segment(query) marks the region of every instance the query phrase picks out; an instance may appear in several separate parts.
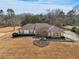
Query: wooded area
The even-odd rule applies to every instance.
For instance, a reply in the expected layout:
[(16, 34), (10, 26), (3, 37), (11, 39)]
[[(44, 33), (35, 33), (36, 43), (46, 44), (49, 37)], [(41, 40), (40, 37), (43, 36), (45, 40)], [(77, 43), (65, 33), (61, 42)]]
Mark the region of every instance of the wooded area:
[(61, 27), (61, 26), (70, 25), (79, 25), (79, 5), (78, 5), (74, 7), (68, 12), (66, 14), (63, 10), (59, 9), (54, 9), (52, 10), (48, 9), (46, 14), (36, 14), (36, 15), (29, 13), (27, 13), (16, 15), (14, 10), (12, 9), (7, 9), (7, 14), (5, 15), (3, 10), (0, 10), (0, 27), (7, 26), (22, 26), (28, 23), (47, 23)]

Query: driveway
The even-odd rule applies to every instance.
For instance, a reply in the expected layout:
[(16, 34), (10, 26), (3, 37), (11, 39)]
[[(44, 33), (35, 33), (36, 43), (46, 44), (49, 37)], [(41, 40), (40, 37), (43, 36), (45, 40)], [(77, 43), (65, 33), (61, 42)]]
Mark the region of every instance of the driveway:
[(79, 35), (78, 35), (75, 33), (68, 30), (63, 31), (65, 32), (64, 36), (67, 38), (71, 39), (75, 41), (79, 41)]

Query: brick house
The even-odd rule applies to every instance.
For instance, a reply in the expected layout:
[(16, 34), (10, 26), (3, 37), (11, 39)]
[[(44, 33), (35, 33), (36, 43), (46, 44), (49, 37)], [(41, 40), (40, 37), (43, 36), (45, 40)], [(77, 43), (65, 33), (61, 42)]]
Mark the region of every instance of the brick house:
[(46, 23), (37, 23), (33, 24), (27, 24), (23, 26), (23, 27), (19, 29), (19, 32), (30, 34), (31, 32), (31, 34), (35, 34), (38, 35), (36, 34), (43, 36), (55, 36), (55, 37), (59, 36), (63, 36), (64, 34), (64, 30), (56, 26), (53, 26)]

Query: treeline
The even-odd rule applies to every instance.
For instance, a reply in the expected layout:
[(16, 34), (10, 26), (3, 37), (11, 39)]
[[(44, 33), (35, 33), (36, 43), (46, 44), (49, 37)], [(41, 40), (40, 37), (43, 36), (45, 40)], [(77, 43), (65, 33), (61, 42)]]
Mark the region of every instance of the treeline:
[(20, 25), (21, 21), (24, 17), (23, 18), (20, 16), (15, 14), (14, 10), (12, 9), (7, 9), (6, 13), (7, 12), (7, 14), (6, 14), (5, 15), (3, 10), (0, 10), (0, 27), (9, 26), (16, 26)]
[(28, 13), (17, 15), (16, 15), (14, 10), (12, 9), (7, 9), (7, 14), (5, 15), (3, 10), (0, 10), (0, 26), (3, 26), (1, 27), (6, 26), (22, 26), (28, 23), (47, 23), (58, 26), (63, 27), (61, 26), (70, 25), (79, 25), (79, 5), (78, 5), (73, 8), (67, 13), (66, 14), (63, 10), (59, 9), (51, 10), (50, 9), (46, 11), (48, 12), (45, 14), (36, 14), (36, 15)]

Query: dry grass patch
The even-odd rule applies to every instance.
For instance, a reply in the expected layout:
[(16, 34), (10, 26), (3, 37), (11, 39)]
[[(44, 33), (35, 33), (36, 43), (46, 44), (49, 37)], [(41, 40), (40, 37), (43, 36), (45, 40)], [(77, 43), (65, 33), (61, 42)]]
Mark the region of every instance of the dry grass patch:
[[(1, 46), (1, 44), (0, 42), (1, 47), (0, 45), (0, 59), (2, 58), (7, 59), (79, 59), (79, 46), (77, 45), (71, 44), (73, 45), (65, 44), (64, 44), (60, 42), (51, 42), (48, 46), (44, 47), (41, 47), (43, 48), (34, 45), (33, 42), (32, 38), (31, 37), (25, 38), (27, 37), (23, 37), (21, 38), (16, 38), (12, 39), (11, 37), (10, 41), (7, 41), (7, 43), (3, 43)], [(4, 52), (1, 52), (2, 51)]]
[[(15, 31), (14, 30), (14, 28), (12, 27), (3, 27), (5, 28), (0, 28), (0, 32), (4, 33), (9, 32)], [(15, 29), (21, 28), (19, 27), (15, 27)]]

